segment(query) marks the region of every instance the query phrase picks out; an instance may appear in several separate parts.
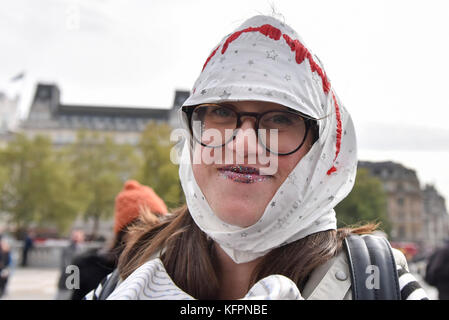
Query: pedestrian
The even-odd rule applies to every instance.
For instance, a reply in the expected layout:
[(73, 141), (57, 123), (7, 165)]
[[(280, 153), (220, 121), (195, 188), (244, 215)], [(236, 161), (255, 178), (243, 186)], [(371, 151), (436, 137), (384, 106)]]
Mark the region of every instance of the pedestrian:
[[(349, 235), (374, 232), (374, 225), (352, 228), (337, 229), (334, 207), (352, 190), (356, 174), (357, 151), (354, 127), (349, 113), (336, 94), (319, 59), (306, 46), (303, 40), (285, 23), (271, 16), (256, 16), (249, 19), (222, 40), (209, 54), (190, 95), (181, 108), (182, 122), (188, 134), (180, 157), (179, 176), (187, 203), (155, 226), (142, 224), (140, 229), (130, 233), (127, 243), (118, 263), (119, 279), (108, 299), (352, 299), (348, 262), (343, 251), (343, 242)], [(409, 287), (406, 261), (403, 255), (393, 249), (400, 278), (402, 299), (427, 299), (421, 287)], [(110, 288), (108, 282), (89, 294), (86, 298), (100, 299), (104, 288)], [(392, 264), (392, 278), (397, 272)]]
[(27, 267), (28, 265), (28, 257), (29, 253), (34, 247), (34, 232), (27, 232), (24, 241), (22, 251), (22, 257), (21, 266), (23, 267)]
[(449, 239), (446, 239), (444, 245), (433, 252), (428, 261), (426, 268), (425, 276), (425, 280), (428, 284), (437, 288), (438, 292), (438, 296), (439, 300), (449, 300)]
[(123, 189), (115, 198), (115, 208), (113, 233), (114, 235), (112, 243), (107, 247), (101, 250), (93, 249), (75, 256), (71, 264), (79, 267), (80, 285), (79, 289), (74, 289), (71, 298), (73, 300), (82, 300), (87, 293), (96, 288), (103, 279), (116, 268), (119, 257), (124, 247), (128, 228), (138, 220), (141, 212), (148, 212), (147, 215), (153, 218), (153, 221), (148, 221), (148, 224), (154, 224), (159, 220), (155, 217), (166, 214), (168, 210), (163, 200), (156, 194), (152, 188), (141, 184), (135, 180), (130, 180), (125, 182)]
[(3, 235), (1, 233), (0, 235), (0, 298), (2, 298), (5, 294), (8, 281), (10, 273), (11, 259), (11, 253), (9, 244), (3, 239)]
[(80, 253), (81, 249), (81, 245), (84, 241), (84, 232), (81, 230), (72, 230), (69, 245), (64, 248), (61, 253), (60, 272), (60, 276), (58, 282), (58, 287), (57, 294), (55, 300), (69, 300), (72, 294), (72, 290), (71, 286), (72, 284), (72, 280), (68, 285), (67, 281), (70, 275), (72, 275), (72, 269), (67, 270), (67, 267), (70, 266), (72, 261), (76, 254)]

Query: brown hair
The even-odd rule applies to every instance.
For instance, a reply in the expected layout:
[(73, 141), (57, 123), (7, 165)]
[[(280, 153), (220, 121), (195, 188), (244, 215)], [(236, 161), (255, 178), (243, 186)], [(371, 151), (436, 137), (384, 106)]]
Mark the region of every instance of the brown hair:
[[(177, 286), (197, 299), (217, 299), (219, 293), (218, 266), (213, 243), (199, 228), (194, 222), (186, 205), (184, 205), (172, 214), (164, 218), (156, 225), (147, 222), (155, 220), (149, 215), (141, 215), (141, 223), (134, 225), (130, 230), (128, 242), (119, 260), (120, 275), (124, 279), (162, 249), (161, 259), (168, 273)], [(373, 223), (358, 227), (324, 231), (313, 234), (294, 242), (272, 250), (262, 258), (253, 272), (248, 289), (257, 281), (271, 274), (282, 274), (293, 280), (301, 290), (313, 270), (338, 254), (341, 249), (343, 240), (349, 233), (363, 234), (372, 232), (379, 226)]]

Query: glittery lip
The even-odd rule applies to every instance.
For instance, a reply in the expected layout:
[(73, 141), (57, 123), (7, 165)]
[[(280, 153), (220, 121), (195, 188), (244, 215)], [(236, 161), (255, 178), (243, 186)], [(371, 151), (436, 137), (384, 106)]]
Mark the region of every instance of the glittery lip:
[(251, 167), (247, 167), (238, 165), (229, 165), (231, 166), (226, 166), (218, 169), (220, 175), (224, 177), (225, 179), (229, 179), (235, 182), (246, 183), (252, 183), (261, 182), (267, 180), (271, 176), (264, 175), (260, 175), (259, 169)]

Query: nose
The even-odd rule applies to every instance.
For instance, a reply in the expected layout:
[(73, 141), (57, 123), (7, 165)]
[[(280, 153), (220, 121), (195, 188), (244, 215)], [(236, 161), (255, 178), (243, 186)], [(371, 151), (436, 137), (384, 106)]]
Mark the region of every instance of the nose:
[(229, 148), (235, 152), (237, 156), (248, 158), (246, 157), (257, 154), (258, 148), (262, 147), (258, 143), (257, 135), (255, 129), (255, 125), (256, 119), (251, 116), (242, 116), (241, 122), (241, 126), (237, 130), (236, 136), (232, 142), (227, 144), (227, 148)]
[(253, 115), (242, 115), (240, 119), (241, 123), (241, 124), (240, 128), (245, 130), (250, 129), (256, 130), (255, 129), (256, 117)]

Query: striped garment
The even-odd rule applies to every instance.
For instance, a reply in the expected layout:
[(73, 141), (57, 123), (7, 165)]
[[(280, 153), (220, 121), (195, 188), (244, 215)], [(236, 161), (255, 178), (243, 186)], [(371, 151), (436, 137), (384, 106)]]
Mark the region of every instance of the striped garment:
[(88, 293), (83, 299), (84, 300), (99, 300), (100, 295), (103, 288), (107, 281), (111, 278), (112, 274), (113, 273), (110, 273), (104, 278), (102, 280), (96, 288)]
[(397, 269), (399, 280), (399, 285), (401, 293), (401, 300), (429, 300), (428, 296), (424, 290), (413, 275), (407, 271), (401, 266), (397, 265)]
[[(179, 288), (171, 279), (167, 273), (161, 260), (157, 258), (149, 261), (140, 267), (116, 287), (107, 300), (193, 300), (194, 298)], [(280, 275), (272, 275), (257, 282), (248, 292), (242, 300), (272, 300), (276, 299), (289, 300), (304, 300), (297, 287), (291, 280), (284, 276)], [(398, 265), (397, 267), (402, 300), (429, 300), (426, 294), (413, 275)], [(91, 291), (84, 299), (91, 300), (97, 300), (105, 283), (112, 276), (109, 274), (96, 289)]]

